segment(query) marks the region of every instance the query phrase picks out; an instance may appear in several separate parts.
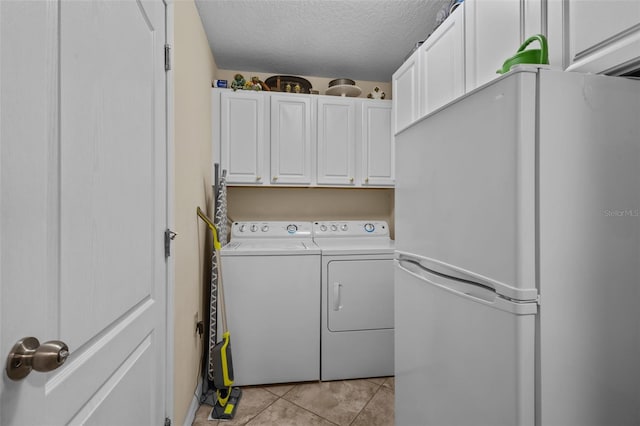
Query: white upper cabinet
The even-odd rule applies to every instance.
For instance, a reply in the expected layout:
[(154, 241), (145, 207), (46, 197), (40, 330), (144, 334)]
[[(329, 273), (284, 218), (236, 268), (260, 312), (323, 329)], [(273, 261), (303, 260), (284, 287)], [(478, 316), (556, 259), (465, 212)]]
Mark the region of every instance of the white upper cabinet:
[(419, 48), (420, 92), (419, 103), (421, 117), (451, 101), (465, 92), (465, 72), (464, 63), (465, 59), (464, 32), (464, 2), (439, 26)]
[[(265, 98), (261, 93), (224, 91), (220, 95), (219, 112), (219, 144), (221, 163), (227, 171), (227, 181), (235, 183), (260, 184), (264, 183), (264, 176), (270, 172), (266, 169), (268, 156), (267, 135), (265, 131)], [(216, 103), (214, 98), (214, 116), (216, 109)]]
[[(543, 16), (545, 0), (508, 1), (500, 0), (465, 0), (465, 71), (466, 93), (498, 77), (497, 70), (501, 68), (506, 59), (514, 55), (525, 40), (531, 36), (545, 32), (543, 25)], [(540, 49), (536, 41), (530, 48)]]
[(227, 181), (228, 185), (261, 186), (328, 186), (351, 187), (388, 187), (394, 185), (394, 155), (391, 125), (392, 101), (343, 97), (244, 91), (214, 88), (212, 92), (212, 109), (213, 163), (219, 162), (222, 169), (227, 171)]
[(521, 43), (521, 11), (522, 3), (518, 1), (488, 0), (465, 0), (465, 28), (466, 86), (467, 92), (486, 83), (499, 76), (496, 71), (501, 68), (505, 60), (515, 54)]
[(612, 74), (620, 74), (640, 67), (640, 0), (615, 0), (599, 1), (569, 0), (564, 2), (549, 1), (550, 31), (553, 31), (554, 39), (550, 39), (550, 44), (560, 43), (563, 39), (567, 48), (564, 53), (562, 66), (571, 71)]
[(393, 122), (395, 134), (436, 109), (464, 94), (500, 76), (496, 71), (501, 68), (505, 60), (514, 55), (527, 37), (546, 32), (548, 0), (464, 0), (447, 18), (398, 69), (393, 76)]
[(392, 101), (393, 109), (393, 128), (392, 130), (394, 134), (402, 130), (419, 118), (419, 81), (418, 58), (419, 52), (417, 49), (400, 67), (392, 76), (392, 85), (393, 97)]
[(272, 94), (271, 99), (271, 145), (270, 149), (271, 161), (271, 184), (310, 184), (312, 175), (312, 150), (311, 99), (310, 95), (301, 95), (289, 96)]
[(371, 185), (378, 186), (394, 186), (395, 173), (394, 168), (394, 152), (393, 137), (391, 131), (392, 109), (389, 101), (373, 101), (362, 103), (361, 152), (361, 170), (360, 177), (362, 185), (367, 186)]
[(332, 98), (323, 96), (318, 98), (317, 131), (317, 183), (323, 185), (355, 185), (355, 145), (356, 131), (355, 112), (356, 104), (353, 99), (343, 98)]

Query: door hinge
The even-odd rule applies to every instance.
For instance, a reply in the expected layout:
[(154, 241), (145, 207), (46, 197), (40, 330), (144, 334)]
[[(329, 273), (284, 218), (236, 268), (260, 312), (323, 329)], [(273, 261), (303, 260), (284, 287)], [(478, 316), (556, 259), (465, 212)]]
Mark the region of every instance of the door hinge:
[(164, 240), (165, 256), (167, 259), (170, 255), (170, 251), (171, 241), (174, 240), (177, 235), (178, 234), (174, 232), (169, 229), (166, 229), (164, 233)]
[(165, 418), (164, 425), (165, 426), (171, 426), (172, 422), (171, 423), (171, 419), (167, 418)]
[(165, 71), (171, 70), (171, 47), (169, 44), (165, 44)]

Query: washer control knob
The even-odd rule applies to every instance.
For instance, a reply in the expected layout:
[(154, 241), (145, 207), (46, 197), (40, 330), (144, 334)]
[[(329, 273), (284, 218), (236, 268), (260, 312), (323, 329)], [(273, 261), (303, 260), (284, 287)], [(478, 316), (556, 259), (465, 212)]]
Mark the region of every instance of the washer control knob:
[(324, 232), (327, 231), (327, 226), (325, 224), (321, 224), (323, 225), (320, 225), (320, 231)]
[(269, 226), (265, 224), (265, 225), (262, 226), (261, 231), (263, 232), (267, 232), (269, 230)]
[(371, 223), (367, 223), (364, 225), (364, 229), (365, 231), (370, 233), (374, 231), (375, 230), (375, 226)]
[(346, 224), (342, 224), (340, 228), (343, 231), (347, 231), (348, 229), (348, 225)]
[(338, 225), (332, 224), (330, 228), (331, 228), (331, 231), (337, 231), (338, 227), (336, 226)]
[(244, 232), (246, 228), (246, 225), (245, 224), (241, 224), (238, 229), (239, 232)]
[(258, 226), (256, 224), (252, 224), (250, 227), (251, 232), (256, 232), (258, 230)]
[(295, 234), (298, 229), (297, 225), (293, 224), (289, 224), (286, 229), (289, 234)]

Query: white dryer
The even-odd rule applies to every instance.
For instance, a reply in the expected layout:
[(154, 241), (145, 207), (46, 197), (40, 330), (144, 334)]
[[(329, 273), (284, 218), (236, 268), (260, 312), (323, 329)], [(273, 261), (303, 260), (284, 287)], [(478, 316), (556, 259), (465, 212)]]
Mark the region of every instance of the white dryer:
[(394, 244), (390, 237), (387, 223), (380, 221), (329, 221), (313, 223), (314, 241), (322, 250), (321, 337), (321, 380), (334, 380), (394, 375), (394, 277), (393, 272)]
[(312, 222), (235, 222), (232, 226), (230, 243), (221, 249), (222, 273), (228, 325), (231, 337), (235, 386), (318, 380), (320, 367), (320, 328), (319, 319), (320, 293), (320, 250), (312, 241)]

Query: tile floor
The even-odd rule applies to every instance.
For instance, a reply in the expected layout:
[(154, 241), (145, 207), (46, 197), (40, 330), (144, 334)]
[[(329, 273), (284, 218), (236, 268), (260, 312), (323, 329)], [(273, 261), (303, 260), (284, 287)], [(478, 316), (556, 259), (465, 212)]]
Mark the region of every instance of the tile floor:
[(207, 420), (212, 408), (207, 405), (202, 405), (197, 412), (192, 426), (316, 426), (394, 426), (394, 378), (390, 377), (324, 382), (313, 382), (243, 387), (243, 394), (234, 419), (230, 421)]

